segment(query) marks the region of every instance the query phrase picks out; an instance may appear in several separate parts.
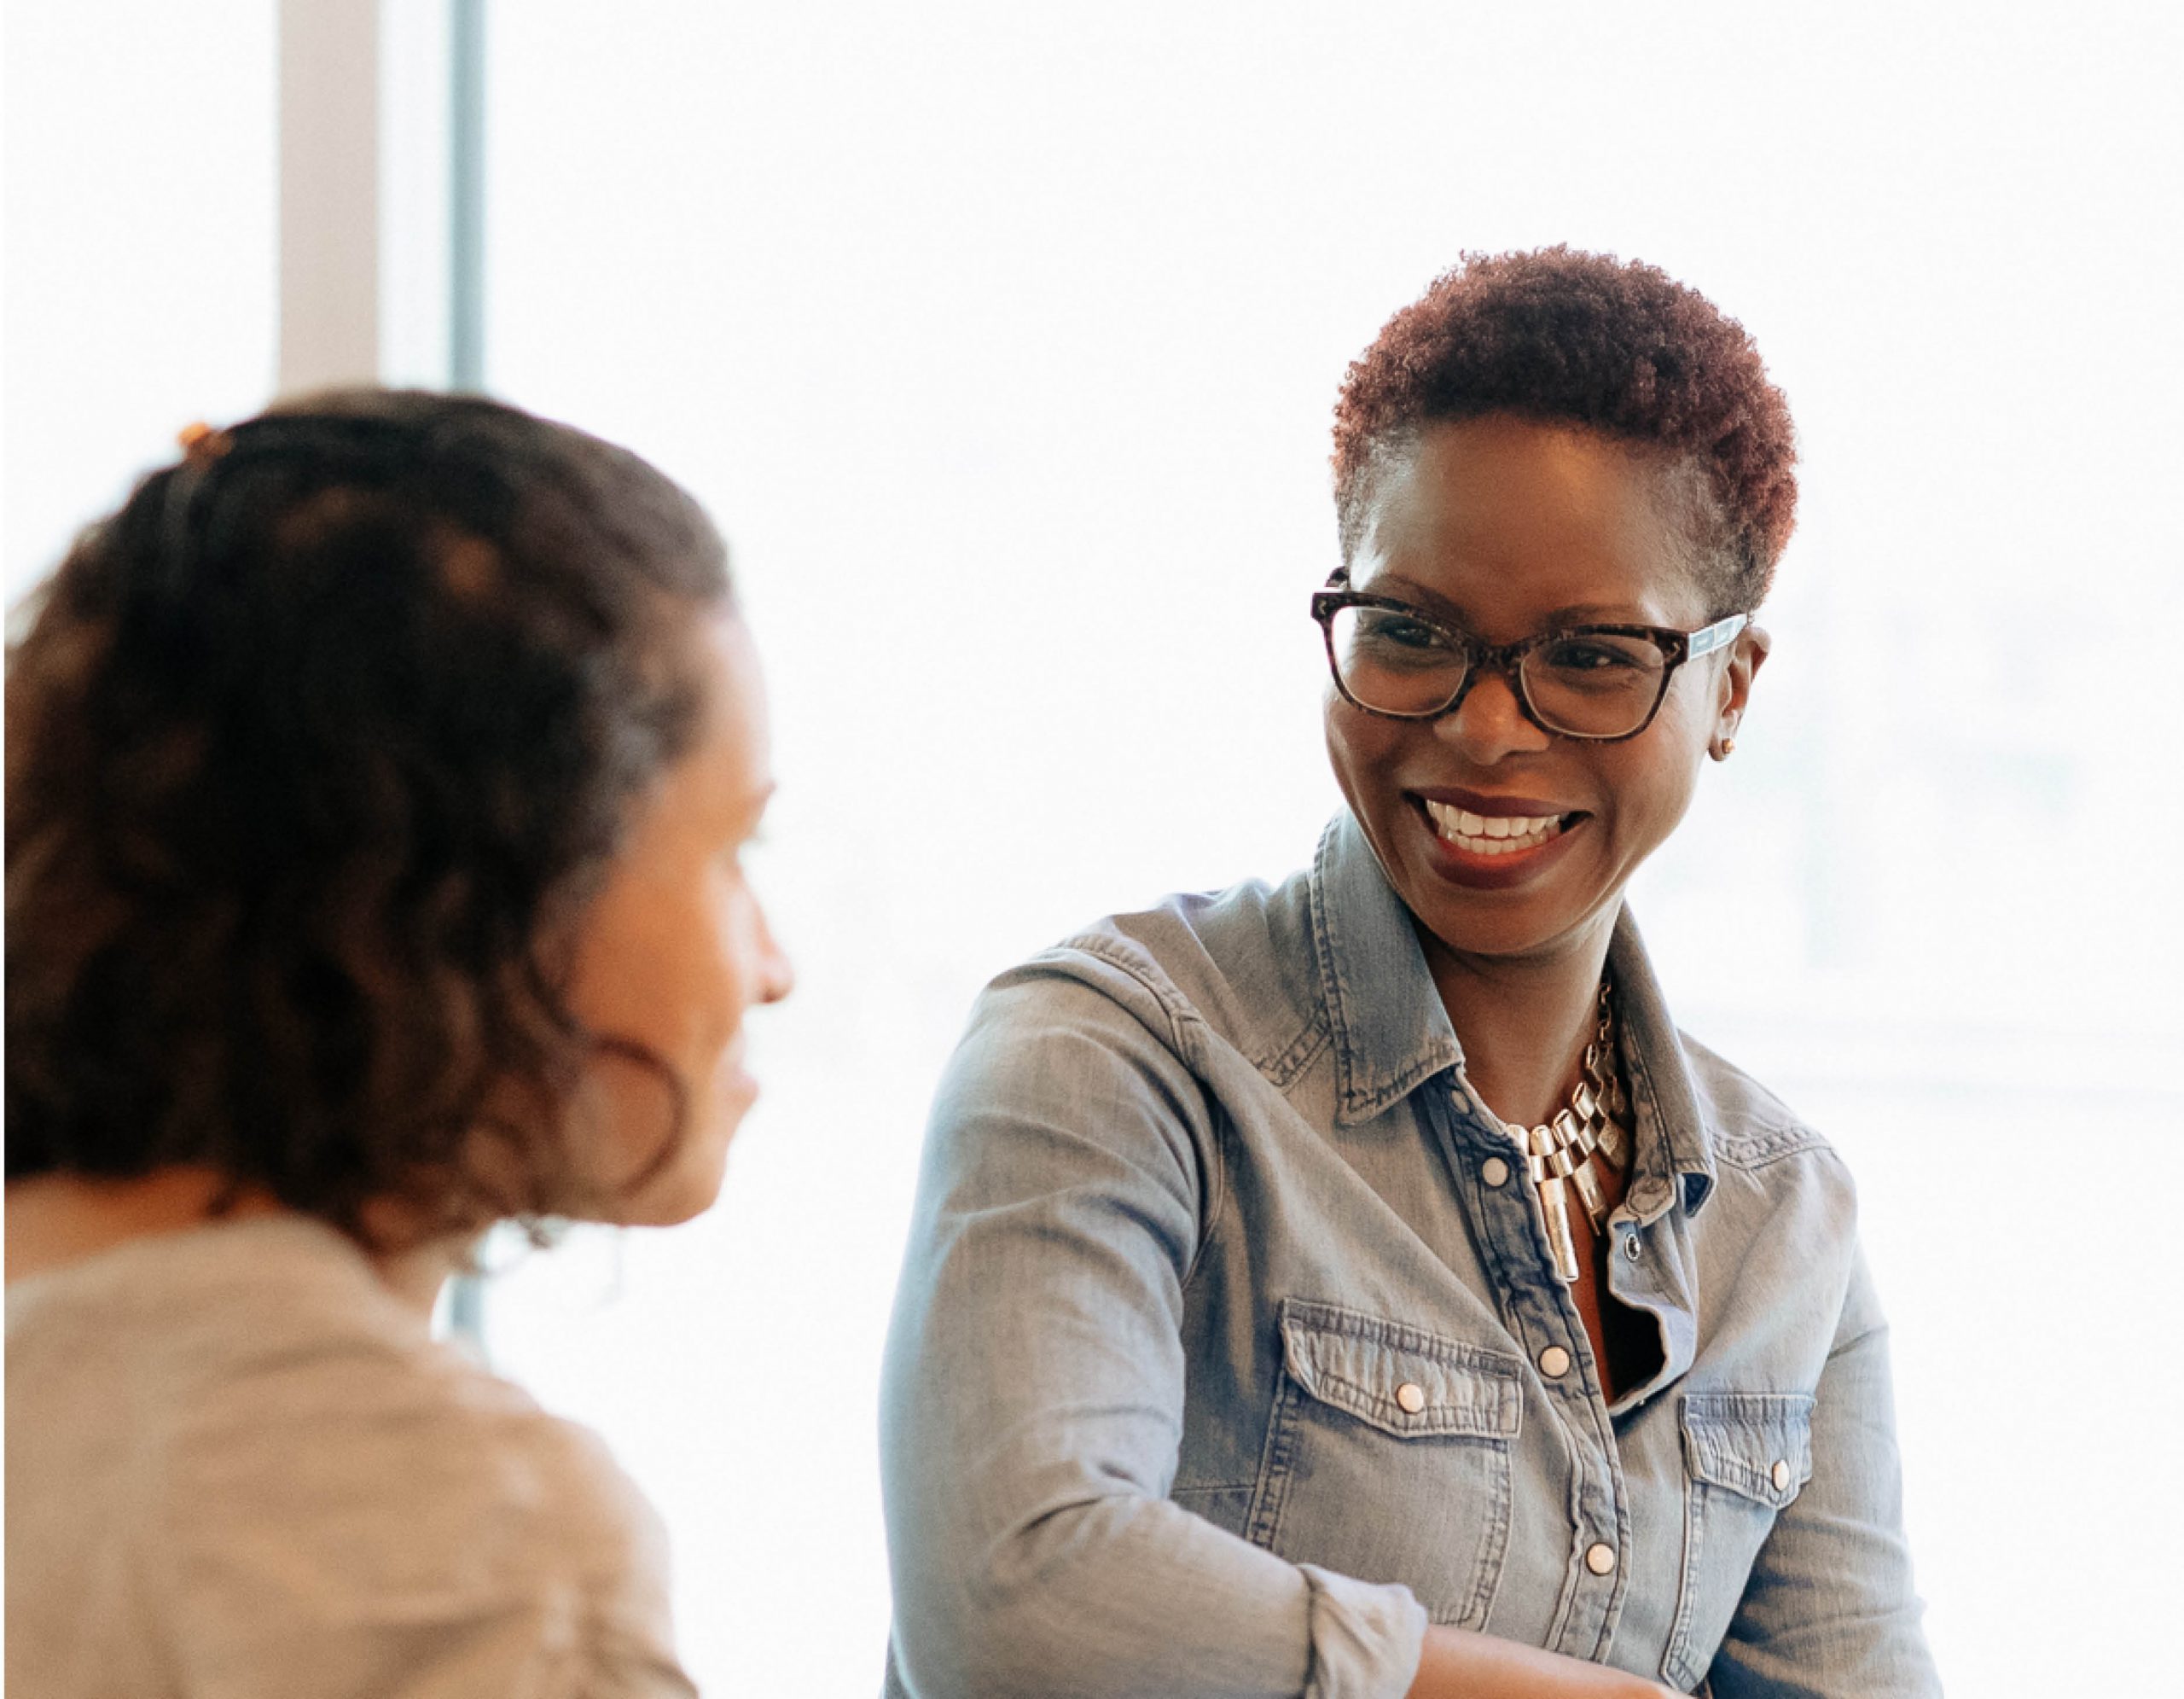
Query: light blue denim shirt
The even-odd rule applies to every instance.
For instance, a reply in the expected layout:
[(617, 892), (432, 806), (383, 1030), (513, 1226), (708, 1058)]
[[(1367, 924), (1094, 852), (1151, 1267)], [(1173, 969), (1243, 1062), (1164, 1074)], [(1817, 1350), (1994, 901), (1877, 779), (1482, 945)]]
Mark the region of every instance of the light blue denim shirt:
[(1139, 1695), (1397, 1699), (1414, 1679), (1426, 1622), (1461, 1625), (1732, 1699), (1937, 1695), (1902, 1536), (1885, 1325), (1857, 1248), (1852, 1182), (1826, 1143), (1759, 1085), (1674, 1029), (1627, 911), (1611, 946), (1637, 1127), (1629, 1195), (1611, 1219), (1610, 1289), (1658, 1323), (1664, 1367), (1610, 1405), (1507, 1135), (1467, 1093), (1462, 1056), (1405, 910), (1348, 817), (1329, 826), (1310, 872), (1107, 921), (997, 979), (983, 995), (938, 1095), (888, 1354), (881, 1425), (896, 1614), (886, 1690), (926, 1699)]

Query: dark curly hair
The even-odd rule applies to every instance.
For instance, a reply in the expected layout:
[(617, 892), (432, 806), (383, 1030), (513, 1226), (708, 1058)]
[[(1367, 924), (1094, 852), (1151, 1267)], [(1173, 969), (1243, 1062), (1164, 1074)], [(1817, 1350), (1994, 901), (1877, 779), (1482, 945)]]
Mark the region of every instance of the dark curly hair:
[(425, 1231), (565, 1212), (578, 1194), (562, 1130), (576, 1081), (607, 1040), (582, 1032), (562, 997), (573, 921), (618, 848), (634, 798), (694, 739), (702, 702), (684, 631), (731, 595), (723, 544), (694, 500), (639, 457), (576, 430), (480, 399), (359, 390), (317, 396), (199, 439), (181, 462), (145, 477), (118, 512), (88, 529), (31, 605), (34, 620), (9, 652), (6, 689), (6, 1175), (131, 1176), (172, 1163), (201, 1164), (364, 1239), (369, 1200), (409, 1203)]
[(1431, 424), (1499, 413), (1578, 424), (1665, 451), (1704, 472), (1710, 495), (1701, 544), (1707, 591), (1722, 613), (1753, 611), (1763, 599), (1793, 523), (1796, 498), (1794, 433), (1787, 405), (1743, 327), (1656, 267), (1557, 247), (1526, 253), (1470, 255), (1392, 317), (1347, 373), (1336, 406), (1333, 463), (1342, 552), (1347, 561), (1362, 536), (1377, 473)]

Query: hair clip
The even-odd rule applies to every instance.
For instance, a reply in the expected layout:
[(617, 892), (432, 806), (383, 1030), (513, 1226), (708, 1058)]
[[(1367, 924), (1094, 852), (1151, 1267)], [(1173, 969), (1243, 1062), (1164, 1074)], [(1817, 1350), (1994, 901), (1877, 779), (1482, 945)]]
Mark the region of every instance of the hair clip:
[(225, 431), (218, 429), (203, 421), (196, 421), (187, 425), (177, 433), (177, 441), (188, 460), (200, 466), (219, 458), (231, 449), (232, 440)]

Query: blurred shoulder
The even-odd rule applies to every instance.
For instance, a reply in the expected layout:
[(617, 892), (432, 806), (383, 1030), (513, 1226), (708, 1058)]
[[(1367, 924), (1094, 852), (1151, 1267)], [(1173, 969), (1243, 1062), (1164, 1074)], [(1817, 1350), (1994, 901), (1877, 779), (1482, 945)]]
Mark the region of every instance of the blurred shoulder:
[(553, 1568), (609, 1569), (656, 1546), (657, 1524), (648, 1507), (595, 1434), (546, 1412), (521, 1388), (492, 1374), (457, 1346), (431, 1339), (415, 1317), (382, 1292), (346, 1242), (277, 1254), (288, 1281), (278, 1302), (266, 1305), (235, 1290), (224, 1337), (199, 1357), (209, 1373), (174, 1376), (177, 1391), (164, 1475), (174, 1532), (283, 1527), (299, 1556), (316, 1551), (356, 1578), (422, 1580), (431, 1563), (458, 1553), (461, 1569), (472, 1575)]
[(288, 1219), (233, 1224), (132, 1247), (9, 1299), (10, 1532), (37, 1526), (55, 1571), (115, 1596), (208, 1685), (249, 1691), (268, 1673), (309, 1671), (294, 1692), (410, 1691), (400, 1671), (444, 1667), (453, 1690), (505, 1690), (584, 1671), (580, 1690), (606, 1690), (589, 1671), (636, 1670), (665, 1691), (685, 1691), (673, 1662), (664, 1536), (657, 1517), (595, 1434), (543, 1411), (528, 1394), (429, 1335), (421, 1320), (386, 1293), (357, 1248), (317, 1223)]
[(1842, 1209), (1847, 1220), (1855, 1208), (1855, 1185), (1849, 1169), (1827, 1138), (1766, 1085), (1685, 1032), (1677, 1035), (1696, 1094), (1711, 1155), (1724, 1185), (1757, 1196), (1778, 1199), (1790, 1193), (1803, 1193)]

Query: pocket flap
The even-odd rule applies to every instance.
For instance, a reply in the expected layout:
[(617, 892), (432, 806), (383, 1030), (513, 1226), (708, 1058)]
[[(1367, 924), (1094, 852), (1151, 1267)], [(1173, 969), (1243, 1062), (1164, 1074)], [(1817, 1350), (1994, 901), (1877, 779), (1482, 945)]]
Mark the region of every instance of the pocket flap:
[(1688, 1394), (1681, 1400), (1687, 1465), (1693, 1478), (1780, 1510), (1792, 1502), (1811, 1476), (1810, 1418), (1814, 1400), (1809, 1394)]
[(1399, 1437), (1463, 1436), (1507, 1440), (1519, 1432), (1523, 1370), (1519, 1359), (1320, 1301), (1287, 1300), (1280, 1311), (1286, 1359), (1291, 1374), (1309, 1394), (1387, 1434)]

